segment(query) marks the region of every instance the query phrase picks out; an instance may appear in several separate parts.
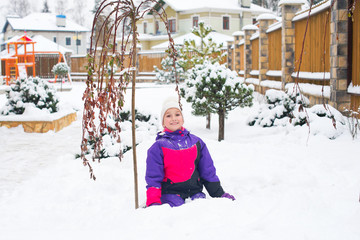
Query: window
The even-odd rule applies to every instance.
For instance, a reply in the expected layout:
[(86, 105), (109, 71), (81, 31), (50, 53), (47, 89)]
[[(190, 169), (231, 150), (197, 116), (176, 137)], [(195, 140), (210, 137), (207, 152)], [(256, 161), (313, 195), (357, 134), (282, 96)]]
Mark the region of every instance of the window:
[(55, 37), (53, 37), (53, 42), (57, 43), (55, 42), (57, 42), (57, 38)]
[(223, 16), (223, 30), (229, 30), (230, 28), (229, 16)]
[(252, 20), (252, 24), (255, 25), (257, 22), (256, 18), (253, 18)]
[(143, 25), (143, 33), (146, 34), (147, 32), (147, 22), (144, 22)]
[(168, 21), (169, 25), (169, 29), (171, 33), (175, 33), (176, 31), (176, 20), (175, 19), (171, 19)]
[(76, 39), (76, 46), (80, 46), (81, 44), (81, 39)]
[(70, 37), (66, 37), (65, 41), (66, 39), (66, 45), (69, 45), (67, 46), (71, 45), (71, 38)]
[(194, 16), (193, 19), (193, 27), (198, 27), (199, 17), (198, 16)]

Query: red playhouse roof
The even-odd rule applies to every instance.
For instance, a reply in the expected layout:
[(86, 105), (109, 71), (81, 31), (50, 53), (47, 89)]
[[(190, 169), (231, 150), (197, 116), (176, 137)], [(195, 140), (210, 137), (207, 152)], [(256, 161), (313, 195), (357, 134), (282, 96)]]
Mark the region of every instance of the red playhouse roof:
[(20, 38), (15, 41), (11, 42), (9, 42), (9, 44), (20, 43), (35, 43), (34, 41), (25, 34), (26, 35), (21, 36)]

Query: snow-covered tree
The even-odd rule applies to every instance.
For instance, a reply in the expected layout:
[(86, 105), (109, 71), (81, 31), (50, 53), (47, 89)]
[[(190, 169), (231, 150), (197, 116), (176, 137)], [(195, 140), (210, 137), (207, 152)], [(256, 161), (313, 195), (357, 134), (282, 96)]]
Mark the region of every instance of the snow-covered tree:
[(219, 128), (218, 139), (219, 141), (224, 140), (225, 119), (228, 112), (238, 107), (252, 106), (253, 95), (253, 89), (240, 82), (240, 78), (236, 78), (236, 73), (225, 66), (218, 63), (204, 62), (203, 64), (197, 65), (189, 71), (189, 76), (186, 82), (186, 86), (182, 90), (183, 95), (187, 101), (192, 103), (193, 113), (202, 115), (207, 112), (216, 113), (219, 117)]
[[(202, 21), (200, 21), (197, 27), (192, 28), (192, 33), (200, 38), (200, 48), (196, 44), (194, 40), (189, 41), (187, 40), (184, 41), (184, 47), (180, 49), (180, 56), (178, 61), (179, 65), (183, 68), (185, 72), (192, 68), (198, 64), (203, 64), (205, 61), (213, 63), (217, 62), (221, 62), (226, 55), (227, 52), (221, 53), (222, 44), (217, 44), (209, 37), (206, 42), (205, 39), (212, 31), (212, 27), (206, 24)], [(196, 112), (200, 115), (206, 116), (207, 119), (206, 128), (210, 130), (211, 122), (211, 112), (205, 108), (200, 112)]]
[[(96, 159), (102, 159), (112, 157), (119, 157), (119, 155), (124, 153), (132, 149), (131, 134), (131, 114), (130, 110), (125, 110), (120, 113), (120, 115), (115, 119), (109, 115), (106, 121), (107, 127), (103, 132), (101, 136), (103, 140), (103, 144), (100, 151), (97, 152)], [(150, 114), (145, 111), (136, 109), (135, 112), (135, 117), (136, 129), (138, 133), (139, 137), (136, 144), (140, 144), (144, 140), (144, 136), (146, 136), (150, 134), (155, 135), (159, 129), (159, 122), (156, 116)], [(99, 137), (92, 138), (89, 134), (86, 135), (88, 147), (87, 154), (93, 154), (95, 146), (96, 141), (99, 141)], [(116, 131), (116, 124), (121, 122), (122, 130), (120, 135), (121, 141), (119, 140), (118, 136), (114, 136), (112, 133)], [(80, 154), (76, 155), (76, 157), (79, 158)]]
[(65, 14), (67, 10), (67, 4), (68, 6), (67, 0), (56, 0), (55, 10), (56, 14)]
[(198, 64), (202, 64), (206, 61), (215, 62), (221, 62), (226, 55), (225, 51), (222, 55), (221, 50), (224, 44), (217, 44), (209, 37), (206, 42), (205, 39), (212, 31), (212, 27), (206, 24), (202, 21), (200, 21), (197, 27), (192, 28), (192, 33), (200, 38), (200, 46), (197, 46), (195, 40), (185, 40), (183, 48), (180, 48), (179, 65), (186, 71)]
[(73, 20), (77, 23), (81, 25), (84, 25), (85, 23), (85, 14), (84, 10), (86, 9), (86, 2), (83, 0), (76, 0), (74, 4), (74, 8), (71, 11), (71, 15)]
[(57, 63), (57, 64), (53, 66), (52, 71), (54, 74), (59, 76), (62, 77), (66, 76), (70, 70), (69, 66), (65, 63), (61, 62), (62, 63)]
[(161, 64), (161, 69), (154, 65), (154, 69), (156, 73), (156, 78), (160, 81), (164, 83), (174, 83), (177, 81), (183, 81), (185, 78), (185, 74), (184, 70), (180, 65), (178, 61), (175, 61), (175, 68), (174, 65), (174, 60), (172, 57), (168, 56), (167, 57), (162, 59)]
[(34, 78), (30, 77), (30, 78), (21, 79), (16, 81), (15, 84), (11, 85), (11, 89), (6, 92), (6, 95), (8, 100), (7, 102), (1, 111), (1, 114), (5, 115), (14, 114), (23, 114), (27, 107), (34, 107), (40, 109), (48, 109), (50, 113), (58, 112), (57, 105), (59, 101), (56, 95), (56, 90), (45, 80), (38, 78)]
[(43, 2), (43, 7), (41, 11), (41, 12), (46, 13), (50, 13), (49, 6), (48, 5), (48, 1), (46, 0)]
[(30, 4), (28, 0), (13, 0), (9, 1), (9, 6), (8, 8), (9, 14), (13, 14), (17, 15), (21, 17), (24, 17), (30, 14)]

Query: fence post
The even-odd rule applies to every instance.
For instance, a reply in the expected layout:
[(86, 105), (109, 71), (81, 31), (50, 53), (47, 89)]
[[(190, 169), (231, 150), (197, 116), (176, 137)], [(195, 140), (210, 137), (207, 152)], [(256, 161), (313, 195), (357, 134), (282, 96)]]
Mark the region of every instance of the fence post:
[(285, 1), (280, 2), (279, 7), (281, 7), (282, 19), (282, 74), (281, 78), (282, 84), (282, 90), (285, 90), (286, 83), (293, 81), (291, 75), (293, 73), (295, 64), (295, 25), (292, 21), (296, 13), (300, 10), (303, 3), (294, 1)]
[(331, 11), (330, 34), (330, 104), (332, 105), (340, 111), (344, 111), (344, 107), (349, 109), (350, 96), (347, 92), (348, 82), (347, 84), (348, 72), (348, 14), (347, 10), (348, 4), (348, 0), (341, 1), (335, 1), (335, 2)]
[(233, 43), (235, 42), (231, 41), (227, 41), (227, 65), (230, 70), (234, 70), (234, 52)]
[(234, 70), (238, 73), (241, 70), (240, 67), (241, 66), (240, 63), (242, 60), (241, 58), (240, 60), (240, 41), (243, 40), (244, 36), (244, 32), (242, 31), (237, 31), (233, 33), (234, 39), (234, 47), (233, 64), (234, 68), (232, 69)]
[(245, 33), (244, 54), (244, 79), (250, 78), (251, 77), (250, 72), (252, 69), (252, 54), (251, 43), (250, 39), (251, 37), (258, 29), (259, 28), (254, 25), (247, 25), (242, 28), (242, 29)]
[(266, 32), (269, 26), (275, 22), (276, 18), (276, 16), (272, 14), (262, 14), (258, 16), (257, 20), (259, 23), (259, 80), (260, 90), (261, 88), (261, 81), (265, 80), (266, 78), (266, 73), (269, 69), (269, 49), (268, 51), (269, 45), (268, 36)]

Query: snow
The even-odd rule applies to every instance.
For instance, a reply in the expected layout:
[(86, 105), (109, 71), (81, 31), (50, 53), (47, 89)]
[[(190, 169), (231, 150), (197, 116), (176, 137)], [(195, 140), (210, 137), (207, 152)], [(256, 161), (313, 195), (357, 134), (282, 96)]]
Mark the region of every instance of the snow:
[[(315, 84), (305, 83), (299, 83), (298, 85), (300, 88), (302, 93), (309, 94), (315, 96), (324, 97), (329, 99), (330, 97), (330, 86), (324, 86)], [(285, 89), (294, 89), (294, 83), (289, 83), (285, 85)]]
[(249, 84), (259, 85), (259, 79), (257, 78), (247, 78), (246, 77), (245, 82)]
[(280, 70), (270, 70), (266, 72), (267, 77), (268, 76), (281, 77), (282, 73), (282, 71)]
[(254, 75), (258, 76), (259, 74), (259, 70), (251, 70), (250, 73), (250, 75), (253, 75), (256, 76)]
[(66, 32), (64, 31), (75, 32), (87, 32), (90, 30), (81, 26), (69, 19), (66, 19), (66, 27), (61, 27), (56, 25), (56, 14), (50, 13), (32, 13), (22, 18), (8, 18), (7, 20), (14, 30), (40, 31), (59, 31)]
[(256, 18), (257, 21), (264, 20), (274, 20), (276, 19), (276, 15), (269, 13), (265, 13), (260, 15)]
[[(310, 14), (311, 16), (318, 13), (323, 11), (326, 9), (331, 7), (331, 1), (323, 1), (317, 4), (312, 6)], [(303, 11), (298, 13), (292, 20), (293, 21), (297, 21), (308, 17), (309, 13), (309, 7), (308, 7)]]
[(360, 87), (359, 85), (355, 85), (355, 87), (352, 82), (351, 82), (349, 86), (347, 92), (348, 90), (348, 93), (356, 94), (360, 94)]
[(251, 25), (245, 25), (242, 29), (242, 31), (251, 30), (256, 30), (254, 31), (258, 30), (258, 27), (254, 25), (249, 24)]
[[(183, 101), (185, 127), (205, 141), (211, 153), (224, 189), (236, 197), (236, 201), (209, 198), (188, 202), (177, 209), (164, 205), (134, 210), (132, 159), (132, 151), (127, 152), (121, 162), (116, 158), (103, 159), (101, 163), (92, 163), (97, 178), (95, 182), (89, 179), (88, 169), (74, 155), (79, 152), (81, 139), (82, 93), (85, 88), (85, 83), (74, 83), (72, 91), (58, 93), (61, 102), (78, 110), (78, 119), (68, 127), (56, 133), (51, 131), (43, 134), (25, 133), (21, 127), (9, 129), (0, 127), (1, 154), (0, 183), (0, 230), (2, 239), (17, 240), (28, 238), (45, 239), (131, 239), (231, 239), (243, 238), (249, 240), (267, 239), (274, 240), (289, 238), (294, 240), (317, 239), (336, 240), (340, 239), (358, 240), (360, 235), (359, 220), (360, 215), (359, 192), (360, 178), (359, 139), (352, 140), (348, 130), (334, 140), (330, 140), (322, 133), (334, 130), (330, 123), (312, 122), (310, 128), (304, 127), (279, 127), (271, 128), (251, 127), (245, 124), (249, 115), (258, 111), (262, 96), (257, 96), (253, 107), (235, 110), (229, 113), (225, 127), (225, 141), (217, 142), (217, 117), (213, 115), (211, 130), (205, 129), (205, 118), (191, 116), (190, 104)], [(146, 85), (138, 84), (136, 106), (159, 115), (163, 98), (175, 89), (175, 85), (163, 86), (147, 83)], [(137, 148), (140, 205), (145, 202), (145, 183), (144, 179), (146, 152), (154, 141), (155, 135), (148, 135)], [(6, 101), (3, 93), (0, 97), (0, 108)], [(130, 104), (130, 90), (125, 103)], [(321, 124), (321, 130), (315, 135), (311, 134), (319, 130)]]
[(236, 31), (231, 35), (235, 37), (236, 36), (244, 36), (244, 32), (242, 31)]
[[(53, 54), (56, 52), (60, 52), (63, 54), (68, 53), (72, 53), (73, 51), (72, 50), (59, 45), (41, 35), (36, 35), (31, 38), (35, 42), (34, 47), (34, 51), (43, 54)], [(5, 51), (0, 52), (0, 56), (2, 57), (11, 56), (15, 55), (15, 52), (12, 48), (9, 54), (7, 51), (7, 49), (3, 50)], [(22, 46), (18, 48), (18, 53), (23, 55), (24, 51), (24, 46)], [(33, 50), (32, 44), (28, 44), (27, 47), (27, 51), (30, 52)], [(11, 39), (18, 39), (19, 37), (18, 35)]]
[(269, 80), (263, 80), (262, 82), (261, 80), (260, 86), (276, 89), (281, 89), (282, 85), (282, 82), (281, 81)]
[(291, 76), (294, 78), (296, 78), (298, 75), (299, 74), (299, 78), (304, 79), (324, 80), (329, 80), (330, 78), (330, 72), (301, 72), (293, 72)]
[(305, 0), (281, 0), (278, 2), (278, 6), (281, 6), (286, 4), (287, 5), (295, 5), (304, 4), (306, 3)]
[(276, 22), (270, 25), (266, 31), (266, 33), (269, 33), (277, 30), (281, 28), (282, 28), (282, 20), (277, 22)]
[(255, 32), (255, 33), (251, 35), (250, 40), (251, 41), (256, 39), (259, 38), (259, 32)]

